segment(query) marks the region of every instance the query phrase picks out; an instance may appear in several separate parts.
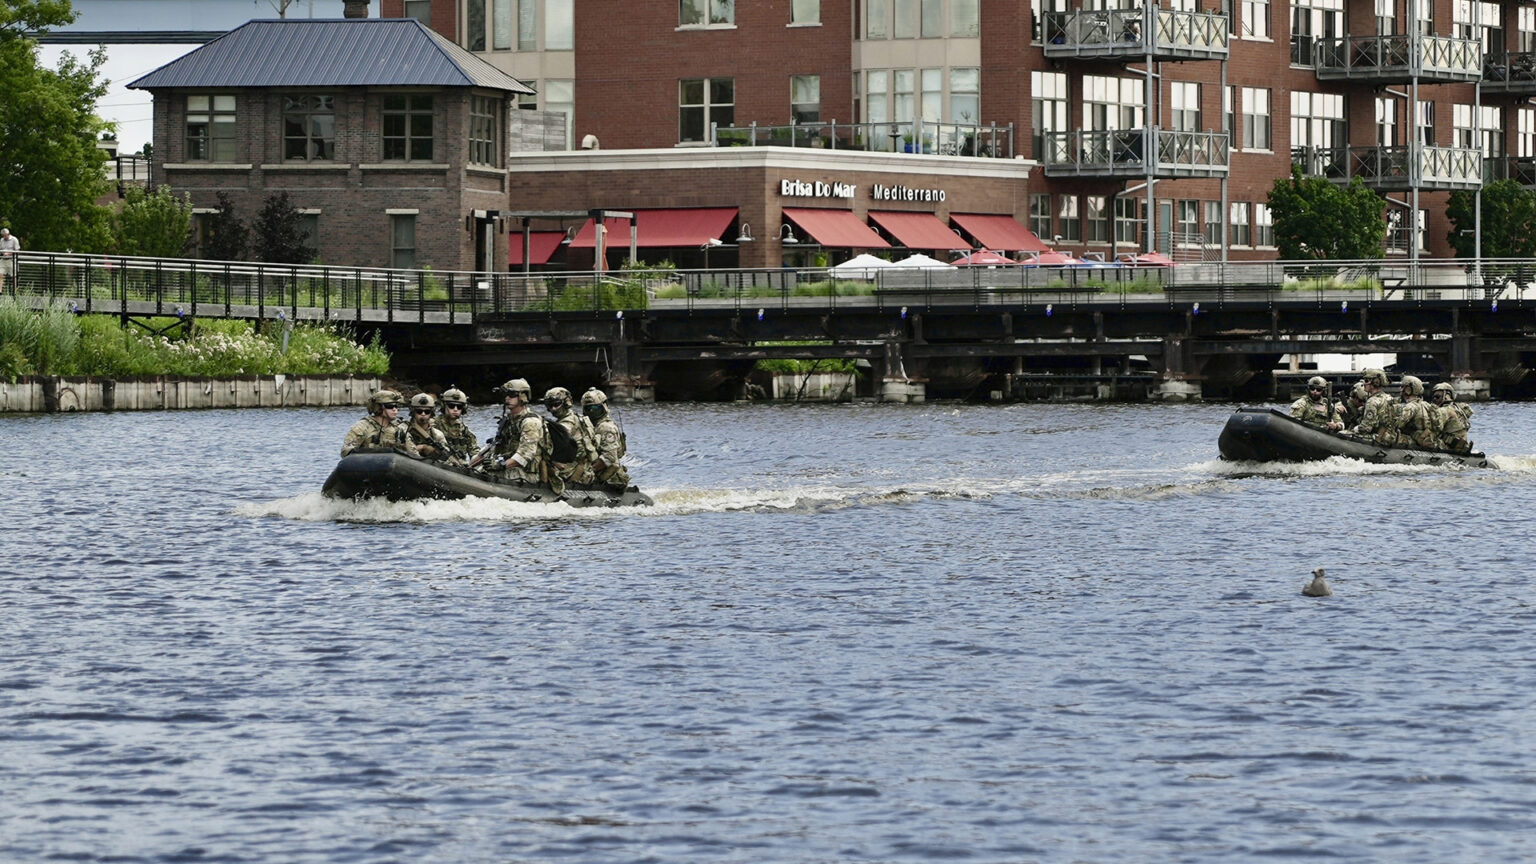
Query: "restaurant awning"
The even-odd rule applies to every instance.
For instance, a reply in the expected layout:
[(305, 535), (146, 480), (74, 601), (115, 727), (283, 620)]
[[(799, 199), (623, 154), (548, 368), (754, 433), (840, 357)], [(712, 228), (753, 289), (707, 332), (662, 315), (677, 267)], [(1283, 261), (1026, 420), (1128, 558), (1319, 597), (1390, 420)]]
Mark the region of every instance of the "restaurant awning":
[(1050, 248), (1028, 228), (1009, 215), (985, 214), (964, 214), (957, 213), (950, 215), (953, 222), (976, 238), (982, 247), (996, 250), (1019, 251), (1044, 251)]
[(970, 244), (957, 234), (931, 213), (919, 212), (882, 212), (870, 211), (869, 217), (898, 240), (902, 247), (910, 249), (951, 251), (971, 249)]
[[(529, 236), (529, 264), (545, 264), (554, 255), (566, 233), (562, 231), (532, 231)], [(523, 265), (523, 242), (524, 236), (521, 231), (514, 231), (509, 234), (509, 265)]]
[(843, 210), (796, 208), (783, 208), (782, 215), (791, 220), (820, 245), (828, 247), (847, 248), (891, 248), (888, 243), (850, 211)]
[[(634, 210), (638, 247), (698, 247), (713, 239), (728, 242), (733, 238), (724, 238), (723, 234), (737, 215), (738, 208), (707, 208)], [(629, 220), (609, 217), (604, 220), (608, 233), (605, 243), (607, 248), (623, 248), (629, 245)], [(594, 221), (588, 218), (571, 243), (572, 248), (594, 248)]]

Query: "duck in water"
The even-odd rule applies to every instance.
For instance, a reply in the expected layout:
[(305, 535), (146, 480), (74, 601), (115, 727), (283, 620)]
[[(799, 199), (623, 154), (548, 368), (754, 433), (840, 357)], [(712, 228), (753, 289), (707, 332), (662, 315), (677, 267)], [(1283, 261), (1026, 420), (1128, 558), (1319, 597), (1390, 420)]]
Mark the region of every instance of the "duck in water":
[(1332, 596), (1332, 591), (1324, 577), (1324, 568), (1314, 569), (1312, 580), (1302, 588), (1302, 595), (1310, 597), (1327, 597)]

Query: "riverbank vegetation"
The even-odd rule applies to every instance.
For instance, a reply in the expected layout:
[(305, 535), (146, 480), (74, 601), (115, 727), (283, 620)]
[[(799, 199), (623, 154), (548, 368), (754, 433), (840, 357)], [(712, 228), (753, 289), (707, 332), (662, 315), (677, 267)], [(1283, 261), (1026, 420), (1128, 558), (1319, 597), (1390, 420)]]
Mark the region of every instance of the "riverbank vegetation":
[(0, 298), (0, 377), (10, 381), (27, 374), (108, 377), (167, 375), (187, 377), (226, 377), (279, 374), (310, 375), (384, 375), (389, 369), (390, 356), (377, 340), (361, 345), (347, 328), (336, 325), (269, 321), (259, 333), (250, 321), (209, 319), (186, 323), (174, 318), (151, 318), (123, 327), (116, 318), (100, 315), (77, 316), (60, 303), (38, 312), (21, 306), (11, 298)]

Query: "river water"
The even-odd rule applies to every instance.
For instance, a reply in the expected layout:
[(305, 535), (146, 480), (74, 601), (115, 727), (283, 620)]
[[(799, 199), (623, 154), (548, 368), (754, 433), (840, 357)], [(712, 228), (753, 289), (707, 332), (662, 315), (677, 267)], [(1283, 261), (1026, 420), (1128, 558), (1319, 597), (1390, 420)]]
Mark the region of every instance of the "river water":
[[(1532, 861), (1536, 823), (1536, 586), (1529, 557), (1536, 501), (1536, 405), (1478, 405), (1472, 435), (1500, 470), (1222, 464), (1214, 442), (1231, 406), (660, 405), (620, 409), (652, 510), (595, 512), (502, 502), (336, 503), (318, 495), (355, 408), (0, 417), (3, 553), (0, 557), (0, 861), (434, 862), (1265, 861), (1311, 858), (1413, 862)], [(1298, 592), (1312, 567), (1325, 566), (1336, 596), (1310, 600)]]

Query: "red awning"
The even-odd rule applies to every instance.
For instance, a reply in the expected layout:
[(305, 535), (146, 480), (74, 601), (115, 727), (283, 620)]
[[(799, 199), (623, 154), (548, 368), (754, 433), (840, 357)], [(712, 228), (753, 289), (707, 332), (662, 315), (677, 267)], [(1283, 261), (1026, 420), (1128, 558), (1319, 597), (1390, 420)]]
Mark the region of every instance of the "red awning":
[[(729, 242), (735, 239), (722, 237), (729, 225), (736, 217), (738, 210), (733, 208), (718, 208), (634, 210), (638, 247), (698, 247), (713, 239)], [(629, 247), (629, 220), (609, 217), (603, 221), (608, 230), (604, 245), (609, 249)], [(594, 248), (594, 222), (590, 218), (582, 227), (572, 242), (572, 248)]]
[(983, 214), (957, 214), (951, 214), (951, 219), (961, 228), (974, 236), (982, 247), (996, 250), (1019, 251), (1045, 251), (1050, 248), (1028, 228), (1009, 215)]
[(844, 210), (792, 208), (783, 208), (782, 215), (791, 220), (822, 246), (841, 248), (891, 248), (889, 244), (850, 211)]
[[(560, 245), (565, 236), (564, 231), (534, 231), (529, 234), (530, 264), (543, 264), (548, 262)], [(523, 262), (523, 234), (520, 230), (509, 233), (509, 265), (521, 266)]]
[(970, 244), (949, 228), (933, 214), (920, 212), (880, 212), (870, 211), (869, 217), (897, 239), (900, 245), (909, 249), (953, 251), (971, 249)]

